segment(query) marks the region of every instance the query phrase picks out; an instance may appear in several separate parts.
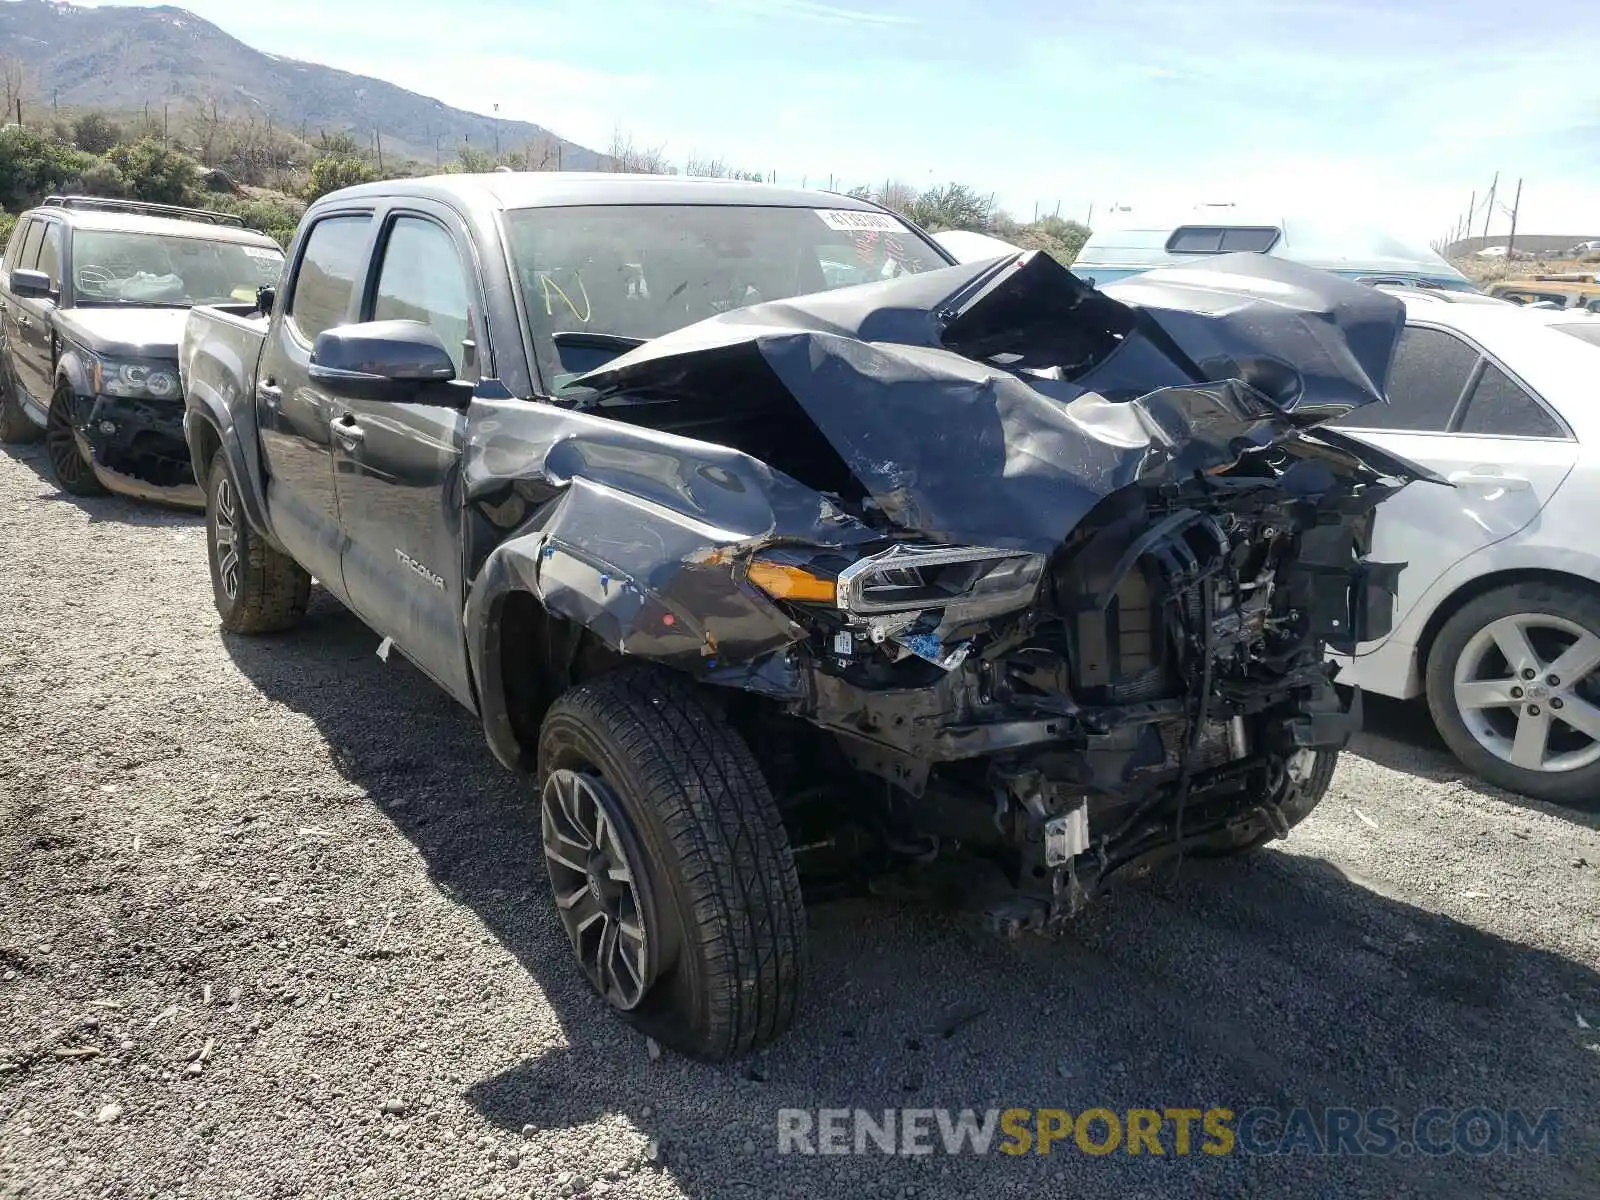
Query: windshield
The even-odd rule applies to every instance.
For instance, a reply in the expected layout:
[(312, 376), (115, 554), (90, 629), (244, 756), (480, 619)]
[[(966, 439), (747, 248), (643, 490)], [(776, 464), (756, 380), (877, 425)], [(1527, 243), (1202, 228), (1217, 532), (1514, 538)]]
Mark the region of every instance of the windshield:
[(542, 369), (557, 391), (577, 373), (598, 366), (617, 351), (557, 352), (551, 335), (572, 331), (646, 340), (720, 313), (754, 304), (944, 267), (949, 263), (921, 235), (888, 213), (779, 207), (691, 205), (633, 205), (526, 209), (507, 213), (508, 237)]
[(75, 231), (72, 242), (73, 276), (77, 304), (136, 304), (146, 306), (188, 307), (198, 304), (254, 301), (258, 286), (277, 282), (285, 256), (276, 248), (170, 235), (82, 229)]

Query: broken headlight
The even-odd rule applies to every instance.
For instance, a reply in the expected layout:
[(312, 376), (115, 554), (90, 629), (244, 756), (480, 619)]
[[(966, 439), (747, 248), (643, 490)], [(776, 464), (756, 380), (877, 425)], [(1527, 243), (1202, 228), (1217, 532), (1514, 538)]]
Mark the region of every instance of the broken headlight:
[(992, 548), (897, 544), (881, 552), (851, 562), (834, 571), (824, 560), (804, 558), (787, 553), (770, 553), (755, 558), (749, 568), (749, 580), (773, 597), (797, 601), (829, 603), (851, 616), (864, 618), (889, 613), (915, 613), (937, 609), (964, 620), (981, 619), (1026, 607), (1036, 594), (1045, 565), (1044, 555)]
[(176, 364), (163, 362), (144, 362), (96, 357), (91, 364), (93, 390), (96, 395), (109, 395), (128, 398), (173, 399), (179, 397), (180, 389)]

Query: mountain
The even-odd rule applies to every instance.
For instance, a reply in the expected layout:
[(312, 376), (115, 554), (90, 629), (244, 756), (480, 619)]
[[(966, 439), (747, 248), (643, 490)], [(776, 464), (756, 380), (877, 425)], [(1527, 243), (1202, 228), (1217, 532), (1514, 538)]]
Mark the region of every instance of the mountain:
[(603, 156), (533, 124), (464, 111), (378, 79), (259, 52), (181, 7), (78, 7), (53, 0), (5, 0), (0, 3), (0, 57), (20, 64), (25, 75), (24, 110), (51, 102), (70, 107), (90, 106), (119, 111), (216, 104), (225, 115), (270, 117), (277, 125), (315, 138), (319, 131), (350, 131), (365, 145), (377, 130), (385, 151), (432, 162), (440, 146), (447, 157), (465, 140), (480, 150), (499, 144), (506, 151), (530, 144), (537, 155), (560, 146), (560, 164), (564, 169), (582, 170), (603, 167)]

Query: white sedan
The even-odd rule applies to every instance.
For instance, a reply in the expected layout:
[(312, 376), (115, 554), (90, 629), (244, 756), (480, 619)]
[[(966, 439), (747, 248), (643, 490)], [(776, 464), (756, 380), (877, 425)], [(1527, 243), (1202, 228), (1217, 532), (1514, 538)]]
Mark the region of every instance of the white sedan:
[(1390, 405), (1361, 408), (1337, 424), (1341, 429), (1436, 471), (1456, 487), (1416, 482), (1378, 508), (1370, 557), (1403, 563), (1391, 634), (1342, 659), (1338, 682), (1401, 700), (1425, 696), (1438, 730), (1459, 759), (1479, 776), (1508, 789), (1563, 804), (1600, 804), (1600, 351), (1586, 322), (1574, 329), (1513, 306), (1456, 302), (1448, 296), (1402, 289), (1408, 319), (1387, 384)]

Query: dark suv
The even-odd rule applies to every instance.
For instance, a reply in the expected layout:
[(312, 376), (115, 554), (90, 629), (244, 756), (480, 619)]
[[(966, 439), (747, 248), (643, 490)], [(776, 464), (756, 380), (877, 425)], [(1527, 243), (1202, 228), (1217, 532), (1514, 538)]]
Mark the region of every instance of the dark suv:
[(0, 442), (22, 442), (45, 436), (50, 467), (63, 491), (89, 496), (109, 490), (179, 504), (201, 505), (183, 438), (177, 348), (188, 309), (198, 303), (254, 300), (257, 288), (277, 281), (283, 252), (269, 236), (243, 228), (239, 218), (220, 212), (92, 197), (52, 196), (19, 219), (0, 269)]

